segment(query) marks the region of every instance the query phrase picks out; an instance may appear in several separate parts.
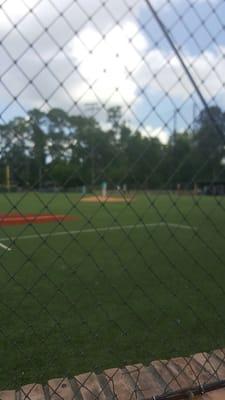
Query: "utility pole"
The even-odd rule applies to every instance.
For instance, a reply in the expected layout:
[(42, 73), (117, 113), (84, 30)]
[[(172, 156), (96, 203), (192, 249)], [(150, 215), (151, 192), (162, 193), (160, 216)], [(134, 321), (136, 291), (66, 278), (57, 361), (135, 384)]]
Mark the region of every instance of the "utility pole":
[(179, 110), (177, 109), (174, 110), (173, 121), (173, 132), (176, 136), (177, 130), (177, 115)]
[(193, 103), (192, 118), (193, 119), (192, 126), (192, 130), (194, 133), (194, 127), (197, 114), (197, 106), (196, 102)]

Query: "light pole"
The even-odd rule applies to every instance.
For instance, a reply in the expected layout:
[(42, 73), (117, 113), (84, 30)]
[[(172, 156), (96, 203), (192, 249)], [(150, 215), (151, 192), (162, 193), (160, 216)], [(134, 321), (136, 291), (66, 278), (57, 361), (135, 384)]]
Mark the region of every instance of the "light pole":
[(173, 122), (173, 130), (175, 136), (177, 132), (177, 116), (179, 111), (180, 110), (176, 108), (174, 111)]
[(197, 106), (196, 102), (193, 103), (193, 107), (192, 114), (193, 112), (192, 119), (193, 119), (192, 126), (192, 130), (194, 133), (195, 119), (196, 121), (197, 111)]
[[(91, 160), (91, 180), (92, 188), (93, 188), (95, 181), (95, 147), (93, 135), (91, 135), (91, 148), (90, 152)], [(89, 118), (94, 118), (100, 109), (100, 106), (96, 103), (86, 103), (85, 105), (85, 109), (88, 114), (89, 114)]]

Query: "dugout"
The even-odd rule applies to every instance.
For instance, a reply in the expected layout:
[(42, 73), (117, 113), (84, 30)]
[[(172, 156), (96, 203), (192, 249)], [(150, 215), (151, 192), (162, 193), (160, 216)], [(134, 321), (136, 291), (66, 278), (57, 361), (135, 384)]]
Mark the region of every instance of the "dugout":
[(210, 195), (225, 195), (225, 181), (203, 181), (197, 183), (197, 186), (201, 194)]

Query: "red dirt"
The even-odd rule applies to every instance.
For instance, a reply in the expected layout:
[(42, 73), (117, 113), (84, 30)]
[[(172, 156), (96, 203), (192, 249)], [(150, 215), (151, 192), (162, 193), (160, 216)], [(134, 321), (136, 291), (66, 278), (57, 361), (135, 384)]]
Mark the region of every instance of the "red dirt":
[(71, 221), (79, 219), (77, 218), (79, 217), (68, 215), (60, 215), (44, 214), (38, 215), (40, 214), (29, 214), (25, 215), (17, 214), (8, 214), (3, 215), (0, 215), (0, 226), (3, 225), (9, 225), (30, 224), (47, 223), (52, 222)]

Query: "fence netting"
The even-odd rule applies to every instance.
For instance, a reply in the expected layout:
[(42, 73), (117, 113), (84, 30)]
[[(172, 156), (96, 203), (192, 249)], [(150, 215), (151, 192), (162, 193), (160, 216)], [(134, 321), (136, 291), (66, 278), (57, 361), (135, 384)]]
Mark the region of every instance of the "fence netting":
[(0, 0), (0, 275), (1, 285), (0, 308), (1, 317), (0, 332), (0, 390), (17, 389), (19, 398), (117, 399), (176, 399), (189, 398), (224, 386), (225, 376), (225, 256), (224, 246), (225, 230), (225, 63), (224, 0), (43, 0)]

